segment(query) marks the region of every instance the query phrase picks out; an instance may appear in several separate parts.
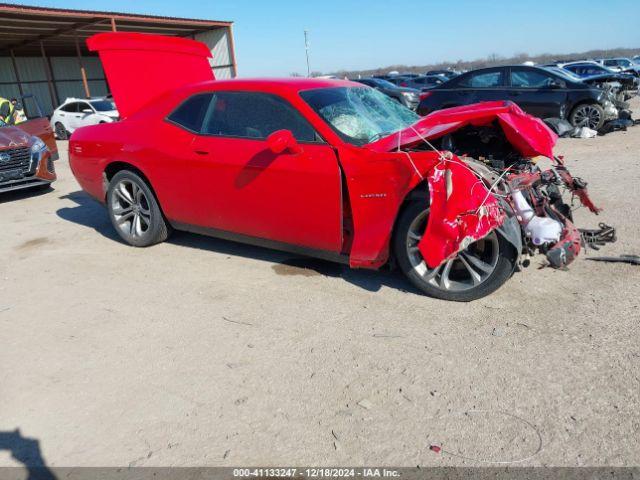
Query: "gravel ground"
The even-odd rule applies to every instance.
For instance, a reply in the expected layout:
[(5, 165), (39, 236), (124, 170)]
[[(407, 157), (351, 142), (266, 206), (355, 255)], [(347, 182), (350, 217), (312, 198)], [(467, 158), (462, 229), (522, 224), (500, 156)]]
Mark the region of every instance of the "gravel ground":
[[(358, 271), (276, 252), (183, 233), (151, 249), (133, 249), (117, 241), (104, 209), (81, 192), (67, 167), (66, 142), (60, 142), (59, 180), (50, 193), (16, 193), (0, 196), (0, 389), (0, 433), (20, 429), (22, 436), (37, 440), (46, 463), (51, 466), (391, 465), (477, 465), (524, 460), (517, 465), (591, 466), (628, 466), (640, 464), (640, 371), (639, 321), (640, 267), (578, 260), (567, 272), (540, 268), (540, 257), (491, 297), (469, 304), (448, 303), (418, 295), (399, 274)], [(561, 140), (558, 148), (575, 174), (588, 179), (593, 198), (606, 209), (599, 219), (582, 210), (577, 212), (578, 225), (595, 227), (600, 220), (618, 226), (619, 241), (601, 254), (640, 254), (640, 127), (598, 138)], [(0, 449), (0, 465), (15, 465), (8, 451)], [(442, 445), (443, 453), (429, 451), (432, 444)]]

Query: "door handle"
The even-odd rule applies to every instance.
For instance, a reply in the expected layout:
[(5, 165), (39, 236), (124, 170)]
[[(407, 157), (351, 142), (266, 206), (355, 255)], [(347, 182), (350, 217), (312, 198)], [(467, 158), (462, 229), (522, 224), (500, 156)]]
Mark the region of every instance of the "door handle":
[(199, 155), (209, 155), (209, 153), (208, 151), (200, 150), (196, 150), (193, 152)]
[(511, 92), (511, 96), (519, 96), (523, 93), (522, 92), (514, 91), (515, 92)]

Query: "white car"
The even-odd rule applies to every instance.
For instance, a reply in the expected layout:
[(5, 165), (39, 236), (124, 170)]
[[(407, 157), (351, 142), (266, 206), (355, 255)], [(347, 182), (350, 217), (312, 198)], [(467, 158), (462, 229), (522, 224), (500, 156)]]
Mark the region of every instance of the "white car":
[(119, 114), (112, 100), (103, 98), (87, 99), (67, 98), (64, 103), (54, 110), (51, 119), (51, 125), (55, 132), (57, 138), (61, 140), (66, 140), (77, 129), (81, 127), (103, 123), (110, 123), (119, 120)]

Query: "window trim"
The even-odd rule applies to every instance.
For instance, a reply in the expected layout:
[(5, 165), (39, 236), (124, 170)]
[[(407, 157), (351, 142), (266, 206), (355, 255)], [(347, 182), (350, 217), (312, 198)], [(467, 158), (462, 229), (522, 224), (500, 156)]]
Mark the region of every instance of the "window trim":
[[(493, 69), (487, 69), (481, 72), (475, 71), (469, 72), (467, 76), (467, 74), (463, 74), (463, 78), (457, 77), (458, 81), (455, 83), (454, 88), (465, 89), (476, 89), (483, 90), (498, 89), (502, 89), (507, 88), (506, 76), (506, 72), (504, 67), (500, 67)], [(498, 85), (492, 86), (480, 87), (468, 85), (463, 85), (462, 82), (475, 76), (486, 74), (491, 74), (493, 73), (498, 73), (502, 78)]]
[(559, 80), (555, 72), (542, 72), (524, 67), (519, 66), (509, 67), (508, 78), (509, 88), (514, 89), (537, 90), (541, 90), (548, 89), (548, 86), (514, 86), (512, 80), (512, 75), (514, 71), (532, 72), (536, 74), (542, 75), (546, 75), (549, 79), (554, 80)]
[[(272, 96), (277, 98), (284, 102), (308, 124), (315, 134), (318, 140), (314, 141), (306, 141), (295, 139), (300, 145), (323, 145), (328, 143), (324, 138), (300, 111), (285, 98), (280, 95), (268, 92), (244, 90), (212, 90), (214, 91), (199, 92), (187, 97), (176, 106), (170, 113), (165, 116), (164, 120), (169, 123), (188, 132), (201, 137), (225, 138), (247, 140), (266, 142), (268, 137), (251, 137), (232, 135), (213, 134), (194, 131), (181, 124), (180, 124), (169, 118), (188, 101), (193, 98), (200, 95), (210, 95), (208, 110), (211, 100), (217, 93), (234, 93), (255, 94)], [(204, 127), (201, 124), (201, 129)]]

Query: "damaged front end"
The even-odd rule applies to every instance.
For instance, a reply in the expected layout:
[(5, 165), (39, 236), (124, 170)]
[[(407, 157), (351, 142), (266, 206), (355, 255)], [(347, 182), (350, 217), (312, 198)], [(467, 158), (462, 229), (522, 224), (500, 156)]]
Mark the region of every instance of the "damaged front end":
[(534, 254), (543, 253), (552, 268), (564, 268), (578, 257), (582, 248), (615, 240), (615, 230), (604, 224), (597, 230), (582, 231), (574, 225), (572, 211), (576, 200), (596, 215), (600, 212), (589, 196), (586, 182), (570, 173), (561, 157), (554, 156), (553, 151), (557, 137), (543, 122), (526, 114), (511, 102), (489, 102), (435, 112), (408, 129), (378, 143), (379, 148), (394, 146), (409, 156), (432, 150), (440, 152), (440, 163), (431, 170), (428, 178), (431, 198), (431, 215), (419, 248), (431, 268), (455, 256), (470, 243), (497, 229), (518, 251), (522, 265), (527, 266)]

